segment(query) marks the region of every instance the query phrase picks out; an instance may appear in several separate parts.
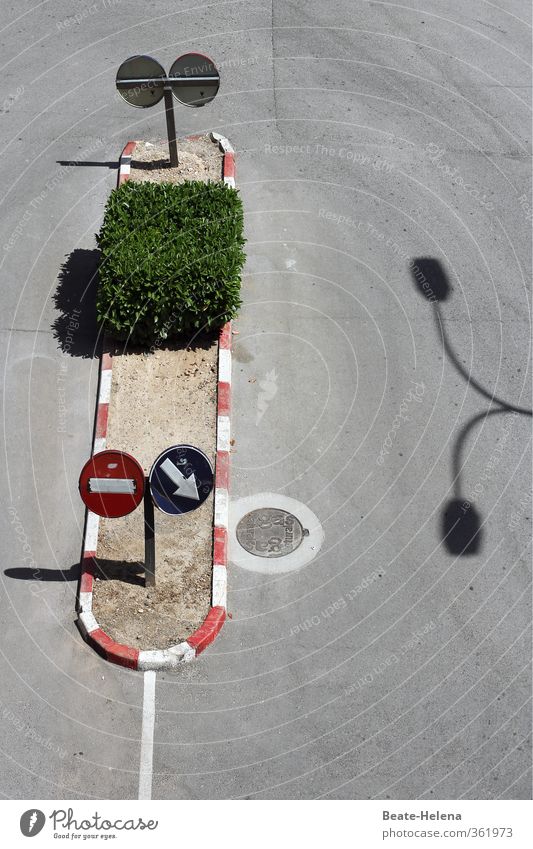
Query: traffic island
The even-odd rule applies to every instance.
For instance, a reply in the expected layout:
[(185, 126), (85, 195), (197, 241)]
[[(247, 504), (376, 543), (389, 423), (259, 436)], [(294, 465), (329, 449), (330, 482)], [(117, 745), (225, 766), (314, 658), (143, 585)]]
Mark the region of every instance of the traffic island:
[[(182, 515), (168, 515), (155, 509), (156, 586), (147, 586), (145, 571), (145, 543), (143, 507), (118, 518), (104, 518), (88, 510), (79, 598), (79, 624), (84, 637), (108, 660), (137, 669), (170, 669), (192, 659), (213, 640), (225, 620), (230, 433), (229, 429), (231, 365), (231, 323), (225, 320), (218, 329), (201, 327), (185, 335), (178, 319), (164, 322), (142, 342), (131, 342), (132, 332), (121, 340), (107, 333), (102, 361), (93, 455), (108, 449), (132, 453), (148, 476), (155, 459), (169, 446), (184, 445), (197, 446), (215, 468), (214, 486), (200, 506)], [(179, 167), (172, 170), (167, 163), (168, 150), (162, 142), (127, 144), (120, 161), (119, 187), (134, 174), (134, 182), (173, 183), (213, 180), (214, 174), (230, 188), (234, 187), (233, 151), (225, 138), (215, 135), (178, 141)], [(144, 331), (149, 327), (150, 317), (145, 314)], [(184, 313), (177, 301), (174, 313)], [(132, 281), (127, 299), (135, 288)], [(176, 326), (182, 333), (172, 333)], [(115, 324), (121, 321), (114, 313)]]
[[(182, 641), (201, 625), (210, 607), (213, 492), (199, 508), (178, 516), (155, 511), (156, 585), (152, 588), (145, 587), (143, 509), (139, 508), (121, 518), (100, 518), (93, 603), (93, 612), (104, 630), (116, 641), (151, 649), (164, 648)], [(132, 453), (148, 474), (154, 461), (168, 446), (182, 444), (198, 445), (214, 465), (216, 438), (216, 392), (218, 345), (217, 336), (209, 335), (196, 340), (190, 348), (176, 344), (148, 353), (117, 348), (113, 356), (112, 389), (110, 399), (106, 443), (110, 448)]]

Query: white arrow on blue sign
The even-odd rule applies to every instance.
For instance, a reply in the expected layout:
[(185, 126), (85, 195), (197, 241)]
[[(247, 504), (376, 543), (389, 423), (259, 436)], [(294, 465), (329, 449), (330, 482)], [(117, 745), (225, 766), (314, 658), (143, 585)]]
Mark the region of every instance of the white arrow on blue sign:
[(149, 486), (154, 503), (162, 512), (173, 515), (178, 515), (198, 508), (208, 498), (213, 486), (213, 469), (209, 458), (199, 449), (190, 445), (183, 444), (169, 447), (154, 462), (149, 477)]

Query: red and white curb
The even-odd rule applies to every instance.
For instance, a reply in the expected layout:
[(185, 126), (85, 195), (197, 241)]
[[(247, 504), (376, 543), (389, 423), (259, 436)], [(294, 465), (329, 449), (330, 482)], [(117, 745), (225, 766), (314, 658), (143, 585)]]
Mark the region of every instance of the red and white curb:
[[(203, 623), (186, 641), (163, 650), (144, 650), (117, 643), (101, 629), (92, 611), (93, 584), (96, 567), (95, 561), (98, 541), (99, 516), (87, 510), (78, 601), (78, 622), (83, 637), (108, 661), (141, 671), (172, 669), (195, 658), (215, 639), (226, 618), (227, 596), (227, 570), (229, 494), (231, 377), (231, 322), (227, 322), (220, 330), (218, 352), (217, 421), (214, 505), (213, 559), (211, 607)], [(93, 448), (93, 454), (105, 449), (109, 406), (111, 394), (113, 357), (111, 340), (104, 338), (104, 351), (100, 362), (99, 385)], [(234, 152), (228, 140), (217, 133), (211, 133), (212, 140), (218, 144), (223, 153), (223, 178), (226, 185), (235, 187), (235, 173)], [(129, 179), (131, 159), (137, 142), (128, 142), (121, 155), (119, 165), (118, 186)]]
[(221, 150), (224, 154), (223, 163), (223, 179), (225, 184), (235, 189), (235, 169), (234, 150), (229, 141), (223, 136), (217, 133), (213, 132), (210, 135), (212, 140), (218, 143)]

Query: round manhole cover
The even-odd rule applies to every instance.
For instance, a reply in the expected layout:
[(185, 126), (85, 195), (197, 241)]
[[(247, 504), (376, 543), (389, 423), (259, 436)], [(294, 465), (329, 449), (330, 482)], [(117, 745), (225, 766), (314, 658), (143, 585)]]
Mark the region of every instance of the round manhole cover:
[(236, 529), (237, 540), (244, 549), (250, 553), (259, 557), (274, 558), (290, 554), (301, 544), (303, 538), (310, 533), (302, 525), (295, 515), (282, 509), (268, 507), (251, 511), (244, 515), (238, 523)]

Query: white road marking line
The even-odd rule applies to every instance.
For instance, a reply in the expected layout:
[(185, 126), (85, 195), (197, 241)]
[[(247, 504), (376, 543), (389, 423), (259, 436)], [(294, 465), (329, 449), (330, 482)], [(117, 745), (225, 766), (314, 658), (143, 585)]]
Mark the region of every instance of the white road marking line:
[(143, 709), (139, 780), (139, 786), (138, 799), (151, 800), (152, 788), (153, 744), (155, 717), (155, 692), (156, 672), (148, 669), (144, 674)]

